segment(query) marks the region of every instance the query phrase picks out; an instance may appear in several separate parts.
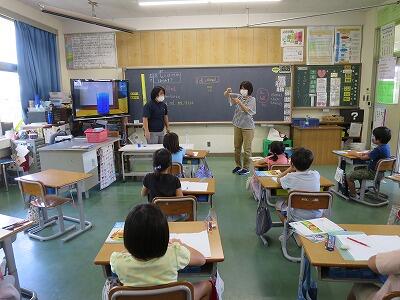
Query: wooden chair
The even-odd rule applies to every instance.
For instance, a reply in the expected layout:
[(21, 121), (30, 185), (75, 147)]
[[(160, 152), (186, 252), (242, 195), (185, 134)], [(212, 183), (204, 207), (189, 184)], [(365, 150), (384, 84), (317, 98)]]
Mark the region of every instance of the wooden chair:
[(270, 171), (271, 170), (280, 170), (282, 172), (286, 171), (290, 166), (289, 164), (274, 164), (276, 165), (271, 165)]
[(195, 196), (182, 196), (180, 197), (158, 197), (154, 198), (153, 203), (159, 207), (167, 217), (169, 221), (197, 221), (197, 204)]
[[(47, 241), (58, 237), (76, 228), (75, 224), (65, 229), (64, 222), (64, 217), (62, 211), (61, 206), (70, 202), (73, 199), (60, 197), (56, 195), (45, 193), (45, 189), (42, 183), (37, 181), (31, 181), (19, 179), (18, 182), (22, 197), (25, 202), (26, 196), (29, 196), (29, 204), (34, 207), (38, 208), (39, 212), (39, 223), (38, 227), (33, 229), (28, 232), (29, 237), (43, 241)], [(36, 234), (47, 227), (54, 224), (57, 220), (59, 226), (59, 230), (58, 232), (48, 236), (41, 236)], [(47, 210), (57, 208), (57, 215), (48, 219)]]
[(302, 192), (294, 191), (289, 194), (287, 212), (286, 218), (280, 211), (277, 211), (278, 216), (283, 224), (284, 228), (283, 233), (280, 239), (282, 252), (285, 258), (293, 262), (300, 262), (302, 258), (298, 257), (294, 257), (288, 254), (287, 246), (287, 242), (290, 237), (292, 237), (293, 233), (290, 229), (289, 223), (294, 221), (292, 214), (292, 209), (315, 210), (324, 209), (325, 211), (324, 216), (330, 216), (331, 212), (332, 200), (333, 198), (331, 192)]
[(382, 299), (383, 300), (389, 300), (394, 299), (398, 297), (400, 297), (400, 291), (392, 291), (394, 292), (390, 292), (385, 295)]
[[(388, 195), (384, 194), (380, 192), (380, 185), (385, 176), (385, 172), (390, 172), (392, 175), (396, 160), (395, 156), (390, 158), (379, 160), (376, 167), (376, 172), (375, 176), (373, 180), (373, 185), (368, 187), (367, 186), (368, 180), (362, 180), (360, 186), (359, 193), (360, 191), (360, 199), (352, 199), (356, 201), (369, 206), (378, 207), (389, 204)], [(371, 201), (366, 200), (365, 197), (371, 198)]]
[(176, 282), (168, 284), (148, 287), (138, 288), (129, 287), (125, 286), (120, 286), (114, 287), (108, 292), (109, 300), (157, 300), (161, 299), (168, 300), (192, 300), (193, 298), (194, 290), (192, 284), (183, 280), (182, 282)]
[(184, 172), (183, 165), (181, 163), (173, 162), (170, 168), (169, 169), (169, 173), (180, 178), (184, 178)]

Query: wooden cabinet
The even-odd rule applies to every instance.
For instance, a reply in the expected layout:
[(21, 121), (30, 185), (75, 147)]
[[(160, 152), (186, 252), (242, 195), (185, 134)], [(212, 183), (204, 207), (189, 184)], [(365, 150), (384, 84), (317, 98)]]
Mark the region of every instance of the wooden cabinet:
[(337, 157), (331, 151), (341, 149), (341, 140), (342, 128), (338, 126), (318, 126), (320, 127), (308, 128), (292, 127), (293, 148), (297, 148), (302, 147), (309, 149), (313, 152), (314, 156), (314, 160), (313, 164), (318, 165), (333, 165), (337, 164)]

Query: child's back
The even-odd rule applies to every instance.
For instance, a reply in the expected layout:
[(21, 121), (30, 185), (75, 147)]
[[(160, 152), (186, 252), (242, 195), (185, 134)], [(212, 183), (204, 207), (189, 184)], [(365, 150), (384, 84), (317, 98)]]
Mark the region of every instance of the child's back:
[(190, 258), (190, 251), (179, 243), (172, 243), (174, 244), (169, 244), (166, 253), (162, 257), (156, 258), (146, 261), (139, 260), (134, 257), (128, 252), (115, 252), (111, 254), (110, 261), (112, 271), (118, 275), (120, 282), (127, 286), (138, 287), (166, 284), (177, 281), (178, 270), (185, 268), (189, 264)]
[(172, 162), (174, 163), (178, 163), (182, 164), (183, 163), (183, 159), (186, 153), (186, 150), (179, 146), (179, 139), (178, 135), (172, 132), (165, 134), (163, 141), (163, 144), (164, 148), (170, 151), (172, 155)]
[(285, 154), (280, 154), (279, 156), (278, 154), (276, 160), (274, 160), (274, 155), (272, 155), (265, 157), (265, 161), (267, 164), (268, 169), (269, 169), (274, 165), (282, 165), (289, 164), (289, 160), (290, 161)]
[[(302, 148), (295, 150), (291, 158), (291, 167), (280, 175), (278, 179), (283, 189), (291, 191), (316, 192), (320, 192), (320, 175), (318, 171), (312, 170), (309, 169), (313, 161), (313, 155), (311, 151), (307, 149)], [(291, 214), (293, 220), (297, 221), (307, 219), (320, 218), (323, 214), (323, 210), (314, 210), (292, 209)], [(283, 211), (287, 211), (287, 204), (280, 202), (282, 203), (277, 203), (277, 209)]]

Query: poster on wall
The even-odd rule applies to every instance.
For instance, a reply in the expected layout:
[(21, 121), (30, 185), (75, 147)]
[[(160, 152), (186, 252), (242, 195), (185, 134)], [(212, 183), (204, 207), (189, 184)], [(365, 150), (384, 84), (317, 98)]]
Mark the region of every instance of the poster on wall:
[(281, 47), (286, 47), (303, 46), (304, 44), (304, 29), (281, 29)]
[(116, 55), (115, 32), (102, 32), (100, 33), (92, 33), (70, 34), (65, 34), (65, 44), (67, 68), (70, 69), (83, 69), (106, 68), (115, 68), (117, 64)]
[(395, 30), (395, 25), (394, 23), (390, 23), (381, 27), (380, 32), (380, 57), (389, 57), (393, 56), (394, 50)]
[(303, 47), (284, 47), (283, 50), (283, 62), (303, 62)]
[(333, 55), (334, 35), (335, 31), (333, 26), (318, 26), (316, 27), (307, 27), (307, 64), (333, 64)]
[(335, 63), (361, 63), (362, 32), (362, 26), (345, 26), (341, 27), (335, 27), (335, 53), (334, 51), (335, 59)]

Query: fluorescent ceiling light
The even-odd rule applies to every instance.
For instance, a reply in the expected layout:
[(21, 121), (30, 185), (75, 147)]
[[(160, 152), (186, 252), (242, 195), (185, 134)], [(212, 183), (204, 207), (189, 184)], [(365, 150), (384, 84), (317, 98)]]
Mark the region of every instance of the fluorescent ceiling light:
[(282, 0), (246, 0), (248, 1), (244, 0), (209, 0), (210, 3), (241, 3), (258, 2), (278, 2)]
[(73, 12), (54, 7), (41, 5), (41, 12), (45, 13), (66, 18), (79, 21), (81, 22), (93, 24), (99, 26), (108, 28), (129, 33), (133, 33), (135, 29), (121, 25), (111, 21), (105, 20), (95, 17), (85, 15), (78, 13)]
[(207, 0), (184, 0), (180, 1), (178, 0), (174, 0), (170, 1), (168, 0), (166, 1), (151, 1), (139, 2), (138, 4), (141, 6), (152, 6), (171, 5), (179, 5), (198, 4), (205, 4), (210, 2)]
[(184, 5), (197, 4), (218, 3), (239, 3), (260, 2), (278, 2), (282, 0), (166, 0), (164, 1), (141, 1), (137, 3), (141, 6), (153, 6), (174, 5)]

